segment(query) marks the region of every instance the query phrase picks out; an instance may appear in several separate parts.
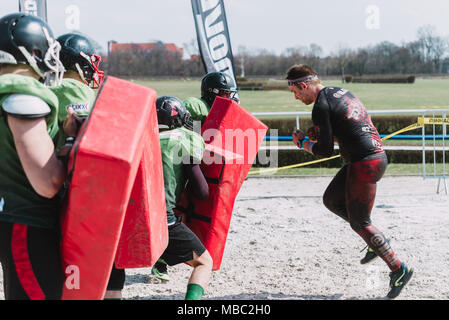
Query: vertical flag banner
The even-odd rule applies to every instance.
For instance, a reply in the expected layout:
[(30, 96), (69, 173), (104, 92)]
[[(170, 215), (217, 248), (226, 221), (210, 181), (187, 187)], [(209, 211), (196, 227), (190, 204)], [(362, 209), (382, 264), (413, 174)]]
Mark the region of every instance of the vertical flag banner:
[(218, 71), (222, 72), (228, 75), (232, 82), (232, 86), (237, 88), (237, 83), (235, 77), (233, 57), (227, 22), (223, 0), (191, 0), (199, 47), (200, 53), (207, 73)]
[(47, 5), (46, 0), (19, 0), (19, 10), (20, 12), (24, 12), (32, 15), (40, 17), (42, 19), (47, 22)]

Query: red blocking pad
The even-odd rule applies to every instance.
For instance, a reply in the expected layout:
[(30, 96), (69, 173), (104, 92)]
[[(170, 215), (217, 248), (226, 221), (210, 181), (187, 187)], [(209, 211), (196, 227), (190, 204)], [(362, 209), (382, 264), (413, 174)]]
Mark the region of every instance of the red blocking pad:
[(161, 154), (156, 109), (153, 105), (148, 127), (149, 129), (148, 137), (131, 194), (115, 258), (115, 266), (118, 268), (139, 268), (152, 266), (162, 254), (168, 245), (168, 232), (165, 197)]
[(154, 90), (109, 76), (101, 88), (94, 107), (76, 139), (69, 162), (70, 183), (62, 218), (62, 256), (66, 279), (63, 291), (63, 300), (99, 300), (103, 298), (111, 271), (127, 207), (145, 145), (148, 139), (148, 126), (156, 95)]
[(253, 163), (268, 128), (261, 122), (233, 100), (217, 97), (201, 129), (206, 145), (206, 149), (201, 166), (202, 171), (208, 183), (209, 189), (209, 199), (203, 201), (193, 198), (188, 199), (187, 194), (183, 194), (177, 207), (176, 213), (183, 216), (183, 220), (194, 233), (198, 236), (213, 258), (213, 270), (218, 270), (221, 264), (235, 201), (238, 193)]

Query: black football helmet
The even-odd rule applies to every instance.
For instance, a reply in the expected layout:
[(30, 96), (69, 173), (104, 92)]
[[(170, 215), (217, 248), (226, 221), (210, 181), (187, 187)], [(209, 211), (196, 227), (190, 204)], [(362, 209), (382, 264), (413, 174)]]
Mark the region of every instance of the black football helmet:
[(176, 97), (172, 96), (162, 96), (157, 98), (156, 103), (156, 108), (158, 120), (159, 127), (162, 128), (175, 129), (183, 126), (191, 130), (193, 129), (193, 122), (190, 114), (187, 110), (184, 104), (181, 100)]
[(60, 58), (66, 70), (77, 71), (81, 78), (88, 83), (91, 87), (95, 89), (100, 87), (104, 79), (104, 72), (98, 69), (101, 61), (101, 57), (95, 53), (94, 47), (89, 39), (82, 35), (74, 33), (70, 33), (59, 36), (57, 40), (61, 45), (61, 49)]
[(38, 17), (23, 13), (14, 13), (5, 16), (0, 19), (0, 64), (25, 64), (30, 66), (41, 78), (48, 86), (58, 86), (62, 80), (64, 68), (59, 58), (60, 44), (55, 40), (52, 32), (47, 23)]
[(201, 98), (205, 100), (210, 107), (213, 105), (216, 96), (218, 96), (232, 99), (238, 102), (237, 93), (237, 88), (232, 86), (232, 82), (226, 74), (221, 72), (212, 72), (204, 76), (201, 82)]

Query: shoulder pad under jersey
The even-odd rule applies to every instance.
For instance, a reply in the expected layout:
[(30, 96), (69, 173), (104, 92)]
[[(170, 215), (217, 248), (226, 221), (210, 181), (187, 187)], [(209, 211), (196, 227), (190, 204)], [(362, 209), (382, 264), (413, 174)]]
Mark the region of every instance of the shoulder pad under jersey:
[(12, 94), (5, 99), (2, 104), (2, 107), (5, 112), (19, 118), (29, 118), (29, 119), (45, 117), (51, 113), (51, 110), (47, 103), (40, 98), (35, 96), (24, 94)]

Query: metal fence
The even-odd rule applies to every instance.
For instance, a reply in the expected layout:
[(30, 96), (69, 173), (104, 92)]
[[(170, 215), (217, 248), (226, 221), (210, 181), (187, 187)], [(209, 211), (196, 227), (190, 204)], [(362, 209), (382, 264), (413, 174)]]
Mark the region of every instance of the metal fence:
[[(299, 117), (311, 116), (311, 111), (298, 111), (296, 112), (254, 112), (251, 114), (258, 118), (287, 117), (296, 117), (296, 121), (297, 129), (300, 129)], [(388, 110), (368, 110), (369, 115), (380, 114), (390, 114), (394, 115), (403, 114), (412, 114), (421, 115), (425, 109), (405, 109), (399, 110), (392, 109)], [(437, 110), (446, 110), (449, 114), (449, 109), (434, 109)]]
[[(421, 140), (422, 138), (422, 148), (410, 147), (403, 147), (399, 146), (391, 147), (392, 150), (407, 150), (422, 151), (422, 175), (424, 179), (437, 178), (438, 182), (437, 193), (440, 193), (441, 183), (447, 196), (448, 192), (446, 181), (448, 175), (446, 168), (446, 151), (449, 151), (446, 146), (447, 129), (446, 127), (449, 123), (449, 118), (446, 117), (449, 113), (449, 109), (406, 109), (404, 110), (368, 110), (369, 115), (378, 114), (389, 114), (393, 115), (406, 114), (415, 114), (418, 116), (422, 116), (423, 122)], [(296, 123), (297, 129), (300, 129), (299, 117), (311, 116), (311, 111), (299, 111), (297, 112), (256, 112), (252, 113), (255, 117), (262, 118), (285, 117), (296, 117)], [(437, 152), (442, 152), (442, 170), (438, 169)], [(426, 162), (426, 151), (432, 151), (433, 157), (433, 163)], [(425, 130), (426, 125), (432, 125), (432, 134), (427, 136)], [(277, 150), (284, 150), (293, 149), (297, 147), (282, 147), (276, 146)], [(428, 165), (431, 165), (432, 172), (430, 175), (427, 171)], [(441, 126), (441, 130), (438, 130), (442, 134), (437, 134), (436, 126)], [(426, 141), (430, 141), (433, 143), (430, 146), (426, 145)], [(439, 146), (436, 142), (437, 140), (441, 142)]]
[[(441, 184), (443, 184), (445, 193), (447, 196), (448, 192), (446, 181), (448, 174), (446, 171), (446, 151), (448, 150), (446, 146), (446, 138), (447, 130), (446, 126), (449, 122), (447, 115), (449, 111), (448, 109), (435, 109), (431, 110), (426, 110), (422, 112), (422, 120), (418, 120), (423, 123), (422, 130), (422, 171), (424, 179), (433, 178), (437, 178), (438, 180), (437, 193), (439, 193)], [(432, 125), (432, 136), (434, 137), (431, 142), (433, 159), (433, 163), (427, 163), (426, 158), (426, 151), (427, 145), (425, 137), (426, 136), (425, 131), (426, 125)], [(437, 164), (437, 152), (442, 152), (442, 167), (439, 171)], [(438, 134), (437, 131), (440, 131), (442, 137), (440, 147), (436, 143)], [(427, 165), (430, 164), (432, 173), (427, 173)], [(437, 130), (437, 126), (439, 128), (441, 125), (441, 130)]]

